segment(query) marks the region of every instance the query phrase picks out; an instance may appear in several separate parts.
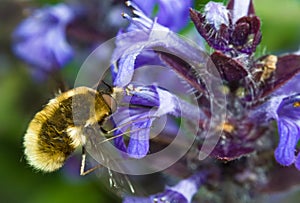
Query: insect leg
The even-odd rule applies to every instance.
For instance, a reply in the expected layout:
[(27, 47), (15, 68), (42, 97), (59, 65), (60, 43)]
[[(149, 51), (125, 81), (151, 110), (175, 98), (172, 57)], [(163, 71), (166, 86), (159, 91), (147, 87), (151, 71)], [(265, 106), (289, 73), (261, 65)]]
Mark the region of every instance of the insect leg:
[(97, 165), (92, 168), (91, 168), (87, 170), (85, 170), (86, 156), (86, 151), (84, 145), (82, 148), (82, 157), (81, 161), (80, 174), (82, 176), (86, 175), (92, 172), (97, 169), (102, 167), (102, 165), (100, 164)]

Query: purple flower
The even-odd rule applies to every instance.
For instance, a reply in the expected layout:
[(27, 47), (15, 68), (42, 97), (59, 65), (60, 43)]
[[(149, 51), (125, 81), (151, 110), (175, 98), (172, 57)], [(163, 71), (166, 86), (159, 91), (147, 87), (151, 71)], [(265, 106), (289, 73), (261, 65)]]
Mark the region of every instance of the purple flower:
[(284, 98), (280, 104), (277, 110), (277, 114), (276, 118), (277, 122), (279, 135), (280, 137), (278, 146), (275, 151), (275, 157), (278, 162), (284, 166), (288, 166), (294, 163), (298, 170), (300, 170), (300, 156), (298, 153), (297, 159), (295, 155), (296, 146), (300, 138), (300, 95), (298, 94)]
[(187, 25), (188, 19), (189, 8), (192, 6), (192, 0), (179, 1), (177, 0), (146, 0), (148, 1), (140, 0), (135, 0), (133, 1), (148, 17), (152, 17), (152, 15), (154, 11), (155, 6), (158, 5), (158, 11), (156, 15), (157, 19), (157, 22), (162, 25), (169, 28), (174, 31), (178, 31)]
[[(168, 40), (164, 37), (168, 34), (173, 35), (175, 34), (168, 28), (173, 29), (167, 24), (160, 24), (162, 17), (166, 18), (167, 14), (164, 10), (165, 9), (173, 12), (169, 13), (174, 21), (174, 13), (177, 7), (181, 9), (185, 18), (181, 17), (179, 18), (181, 22), (186, 21), (189, 7), (191, 5), (191, 1), (176, 1), (171, 4), (170, 2), (163, 0), (165, 1), (158, 1), (160, 6), (162, 7), (161, 12), (161, 17), (159, 16), (153, 20), (148, 17), (156, 2), (154, 1), (134, 1), (136, 2), (127, 1), (127, 6), (131, 7), (134, 18), (126, 14), (122, 15), (130, 21), (130, 25), (125, 32), (124, 30), (119, 31), (116, 40), (116, 44), (117, 48), (114, 50), (114, 54), (112, 58), (112, 64), (116, 64), (118, 67), (113, 66), (112, 70), (115, 86), (124, 86), (129, 82), (133, 75), (134, 69), (135, 69), (144, 65), (161, 65), (163, 64), (155, 52), (151, 47), (157, 46), (163, 40)], [(182, 25), (175, 20), (173, 25)], [(127, 67), (125, 72), (122, 67)], [(178, 10), (177, 14), (182, 14)], [(153, 36), (153, 38), (149, 38), (149, 35)], [(175, 40), (181, 43), (176, 38)], [(149, 40), (150, 44), (147, 44)], [(173, 44), (174, 47), (177, 44)], [(156, 39), (158, 37), (161, 39)]]
[(123, 203), (150, 203), (155, 202), (159, 203), (172, 202), (185, 203), (189, 203), (191, 202), (193, 197), (206, 180), (206, 172), (198, 172), (192, 176), (179, 182), (179, 183), (174, 186), (171, 187), (167, 186), (164, 192), (158, 194), (152, 195), (149, 197), (136, 197), (128, 196), (124, 198)]
[[(132, 82), (135, 70), (141, 66), (138, 60), (140, 56), (144, 57), (147, 52), (148, 60), (143, 59), (143, 63), (150, 65), (162, 64), (161, 60), (153, 60), (158, 58), (157, 53), (167, 55), (164, 57), (177, 56), (180, 62), (193, 64), (187, 68), (182, 66), (173, 69), (182, 77), (185, 78), (198, 90), (202, 91), (203, 87), (199, 81), (198, 75), (203, 70), (203, 74), (208, 74), (205, 69), (196, 69), (201, 62), (206, 63), (207, 56), (197, 47), (180, 38), (172, 31), (147, 17), (135, 4), (128, 3), (133, 9), (134, 17), (124, 14), (125, 17), (131, 22), (131, 26), (135, 26), (135, 30), (125, 33), (119, 33), (116, 41), (117, 47), (114, 52), (112, 60), (116, 66), (112, 67), (113, 77), (113, 82), (114, 86), (126, 88)], [(149, 127), (152, 123), (153, 117), (159, 117), (167, 114), (175, 116), (182, 116), (197, 121), (197, 118), (206, 119), (206, 115), (202, 112), (199, 112), (195, 106), (183, 101), (168, 91), (158, 87), (156, 84), (152, 86), (141, 86), (133, 89), (127, 90), (132, 96), (127, 102), (134, 105), (148, 107), (143, 109), (139, 108), (120, 108), (116, 115), (120, 121), (115, 121), (117, 126), (122, 126), (130, 121), (134, 122), (130, 125), (121, 127), (119, 131), (116, 131), (115, 135), (121, 134), (130, 128), (130, 137), (128, 146), (125, 145), (122, 137), (116, 138), (115, 141), (116, 146), (123, 151), (128, 153), (130, 157), (138, 158), (142, 158), (147, 155), (149, 148)], [(166, 74), (163, 78), (169, 78)], [(143, 121), (140, 118), (148, 118)]]
[[(253, 6), (251, 1), (229, 1), (227, 8), (219, 3), (209, 2), (204, 9), (204, 15), (191, 9), (191, 16), (199, 32), (207, 41), (209, 45), (218, 50), (209, 57), (216, 67), (220, 75), (221, 84), (228, 88), (227, 98), (230, 102), (226, 107), (228, 112), (226, 120), (214, 123), (216, 132), (223, 129), (222, 137), (210, 155), (222, 160), (232, 160), (254, 151), (256, 140), (268, 132), (268, 122), (272, 117), (279, 121), (276, 117), (260, 116), (270, 114), (267, 107), (275, 96), (274, 92), (279, 89), (299, 72), (299, 63), (300, 57), (296, 55), (277, 56), (269, 55), (254, 59), (252, 55), (261, 39), (260, 26), (260, 20), (255, 14)], [(204, 95), (198, 102), (204, 112), (211, 111), (206, 107), (210, 100), (208, 86), (202, 82), (205, 81), (205, 75), (212, 74), (210, 61), (206, 67), (199, 67), (199, 63), (206, 61), (207, 57), (195, 47), (175, 36), (172, 31), (145, 16), (140, 9), (133, 6), (135, 17), (124, 16), (135, 26), (135, 31), (126, 33), (118, 36), (115, 59), (119, 58), (118, 65), (114, 70), (115, 76), (114, 85), (125, 87), (131, 82), (135, 70), (140, 67), (136, 65), (137, 58), (145, 49), (154, 50), (160, 57), (161, 61), (166, 64), (196, 90)], [(281, 99), (292, 95), (290, 90), (282, 90)], [(209, 80), (217, 87), (218, 81), (210, 76)], [(282, 131), (282, 124), (286, 124), (286, 118), (279, 126), (279, 131)], [(152, 123), (140, 123), (140, 126), (148, 126)], [(205, 126), (201, 126), (205, 135), (207, 130)], [(139, 114), (147, 117), (145, 112)], [(126, 146), (122, 144), (123, 148), (126, 152)], [(147, 150), (143, 150), (143, 157)], [(205, 136), (200, 133), (199, 137)], [(272, 111), (277, 111), (278, 107)], [(190, 64), (184, 61), (192, 62)]]
[[(116, 137), (114, 140), (116, 146), (121, 150), (127, 153), (129, 157), (140, 159), (147, 155), (149, 148), (150, 127), (154, 119), (168, 114), (177, 117), (181, 116), (185, 117), (186, 116), (190, 119), (196, 119), (199, 117), (197, 107), (190, 104), (182, 100), (169, 92), (154, 85), (148, 86), (134, 86), (130, 85), (130, 89), (127, 89), (128, 95), (124, 97), (123, 101), (128, 103), (131, 105), (139, 105), (137, 106), (119, 107), (113, 118), (117, 126), (122, 126), (114, 133)], [(128, 145), (126, 147), (123, 137), (117, 136), (127, 131), (130, 128), (130, 137)], [(205, 118), (205, 114), (201, 115)]]
[[(136, 7), (133, 7), (134, 18), (126, 14), (123, 15), (136, 27), (133, 31), (125, 33), (119, 33), (116, 40), (116, 48), (112, 57), (112, 62), (117, 65), (112, 67), (112, 71), (114, 79), (114, 86), (125, 87), (132, 79), (135, 69), (141, 67), (136, 62), (139, 56), (145, 53), (144, 51), (150, 51), (150, 55), (155, 53), (152, 51), (158, 52), (163, 55), (169, 56), (175, 55), (181, 62), (183, 59), (183, 63), (194, 63), (194, 67), (185, 67), (185, 70), (175, 69), (176, 72), (184, 78), (189, 79), (186, 81), (193, 83), (193, 86), (198, 90), (202, 92), (203, 88), (199, 82), (198, 74), (201, 74), (202, 69), (199, 68), (199, 63), (206, 63), (207, 59), (207, 55), (196, 45), (182, 39), (169, 29), (152, 20), (143, 14), (140, 8)], [(157, 60), (156, 55), (148, 58), (148, 65), (153, 65), (162, 64), (161, 60)], [(165, 58), (162, 63), (166, 63)], [(208, 73), (204, 70), (203, 74)], [(128, 5), (135, 6), (134, 4), (130, 4)]]
[[(290, 79), (285, 80), (281, 81), (277, 77), (273, 82), (273, 87), (274, 87), (271, 98), (266, 102), (258, 108), (256, 117), (260, 116), (265, 120), (275, 119), (277, 123), (279, 138), (279, 142), (274, 154), (277, 162), (285, 166), (289, 166), (295, 163), (296, 168), (300, 171), (300, 155), (296, 156), (296, 146), (300, 138), (300, 118), (299, 114), (300, 110), (299, 107), (300, 101), (299, 90), (300, 92), (299, 79), (299, 74), (296, 75), (297, 71), (292, 71), (295, 76)], [(292, 65), (294, 60), (299, 60), (299, 56), (293, 55), (289, 55), (289, 60), (288, 61), (291, 69), (299, 69), (299, 63)], [(284, 61), (287, 56), (279, 58), (280, 61)], [(280, 72), (281, 64), (278, 64), (278, 72)], [(289, 71), (285, 70), (286, 75), (289, 75)], [(284, 67), (288, 65), (283, 62)]]
[(272, 76), (266, 79), (261, 87), (258, 91), (257, 98), (254, 99), (257, 103), (251, 111), (249, 117), (253, 117), (254, 120), (262, 125), (267, 122), (268, 123), (272, 120), (276, 120), (279, 137), (279, 142), (274, 154), (277, 162), (285, 166), (289, 166), (295, 163), (296, 168), (300, 171), (299, 158), (299, 154), (296, 158), (296, 153), (297, 151), (296, 146), (299, 140), (300, 135), (299, 126), (299, 110), (298, 105), (300, 88), (299, 84), (300, 56), (295, 54), (289, 54), (282, 56), (278, 56), (276, 64), (276, 68), (272, 74)]
[(228, 3), (227, 8), (220, 3), (210, 2), (205, 6), (203, 14), (197, 11), (191, 9), (190, 12), (191, 17), (198, 31), (201, 35), (207, 42), (212, 48), (225, 52), (232, 52), (249, 54), (249, 55), (255, 52), (257, 45), (261, 42), (260, 22), (259, 18), (255, 14), (254, 8), (253, 7), (252, 0), (233, 0)]
[(69, 62), (73, 55), (73, 51), (70, 45), (67, 43), (65, 33), (66, 25), (72, 20), (73, 16), (72, 10), (66, 4), (58, 4), (54, 6), (50, 6), (37, 10), (28, 18), (22, 22), (13, 34), (14, 44), (13, 49), (16, 54), (17, 55), (31, 65), (37, 69), (34, 70), (43, 73), (49, 73), (51, 70), (61, 68)]

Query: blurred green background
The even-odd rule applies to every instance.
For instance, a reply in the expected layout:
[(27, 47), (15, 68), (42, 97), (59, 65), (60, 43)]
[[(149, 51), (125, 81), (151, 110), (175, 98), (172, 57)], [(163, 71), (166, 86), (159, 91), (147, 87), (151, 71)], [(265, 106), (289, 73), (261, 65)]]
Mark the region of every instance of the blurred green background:
[[(40, 6), (46, 3), (58, 1), (45, 0), (41, 1), (27, 1), (23, 0), (5, 1), (1, 0), (0, 5), (0, 165), (0, 202), (47, 203), (47, 202), (64, 203), (70, 203), (83, 202), (87, 203), (106, 202), (121, 202), (115, 195), (110, 193), (108, 188), (103, 186), (103, 183), (93, 174), (83, 177), (78, 177), (80, 162), (70, 163), (73, 159), (68, 163), (66, 168), (50, 174), (43, 174), (32, 170), (26, 163), (23, 157), (22, 138), (29, 122), (36, 112), (53, 96), (56, 87), (55, 82), (50, 80), (42, 83), (32, 80), (27, 67), (24, 63), (14, 56), (11, 50), (11, 33), (17, 25), (25, 16), (23, 8)], [(297, 51), (300, 47), (300, 0), (254, 0), (257, 15), (262, 19), (262, 27), (263, 39), (261, 44), (258, 49), (258, 53), (269, 53), (280, 54)], [(69, 72), (73, 73), (72, 66), (68, 66), (63, 72), (63, 78), (68, 78), (71, 85), (72, 79)], [(295, 202), (295, 198), (299, 200), (299, 195), (292, 193), (286, 202)], [(203, 5), (205, 1), (198, 0), (196, 4), (199, 6)], [(79, 67), (80, 61), (73, 65)]]

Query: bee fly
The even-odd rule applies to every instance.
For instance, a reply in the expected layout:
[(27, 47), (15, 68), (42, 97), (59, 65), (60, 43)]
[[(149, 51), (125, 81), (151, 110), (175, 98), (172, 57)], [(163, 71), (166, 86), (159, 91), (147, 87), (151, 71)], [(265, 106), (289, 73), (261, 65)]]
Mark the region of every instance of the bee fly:
[(116, 109), (115, 94), (120, 90), (117, 88), (113, 88), (111, 94), (106, 94), (88, 87), (78, 87), (62, 93), (55, 98), (50, 100), (48, 104), (39, 112), (34, 117), (30, 123), (24, 138), (25, 156), (30, 165), (39, 170), (45, 172), (52, 172), (62, 167), (67, 158), (73, 153), (75, 149), (81, 146), (83, 150), (80, 174), (84, 175), (95, 169), (93, 168), (85, 172), (85, 151), (84, 147), (87, 141), (87, 139), (84, 130), (92, 126), (102, 126), (105, 121)]

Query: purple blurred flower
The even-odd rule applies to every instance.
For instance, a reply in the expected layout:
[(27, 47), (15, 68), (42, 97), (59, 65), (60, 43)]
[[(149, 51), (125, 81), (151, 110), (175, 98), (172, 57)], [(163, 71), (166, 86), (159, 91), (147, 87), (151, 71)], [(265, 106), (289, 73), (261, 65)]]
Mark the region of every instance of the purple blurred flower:
[(191, 202), (193, 197), (206, 180), (206, 172), (199, 172), (186, 179), (182, 180), (177, 184), (176, 185), (171, 187), (167, 186), (164, 192), (158, 194), (152, 195), (149, 197), (138, 197), (128, 196), (124, 198), (123, 203), (151, 203), (155, 202), (159, 203), (172, 202), (185, 203), (189, 203)]
[(135, 0), (133, 1), (148, 17), (152, 17), (153, 12), (156, 5), (158, 6), (158, 13), (156, 14), (157, 20), (158, 23), (164, 26), (169, 28), (174, 31), (178, 31), (187, 25), (188, 19), (189, 8), (192, 6), (192, 0), (183, 0), (185, 1), (179, 0), (146, 0), (148, 1), (140, 0)]
[(28, 18), (22, 22), (13, 34), (14, 44), (13, 49), (16, 54), (35, 68), (36, 71), (44, 73), (49, 73), (51, 70), (60, 68), (70, 61), (73, 55), (73, 51), (71, 47), (67, 42), (65, 33), (67, 24), (73, 19), (73, 13), (70, 7), (64, 4), (58, 4), (54, 6), (50, 6), (37, 10)]

